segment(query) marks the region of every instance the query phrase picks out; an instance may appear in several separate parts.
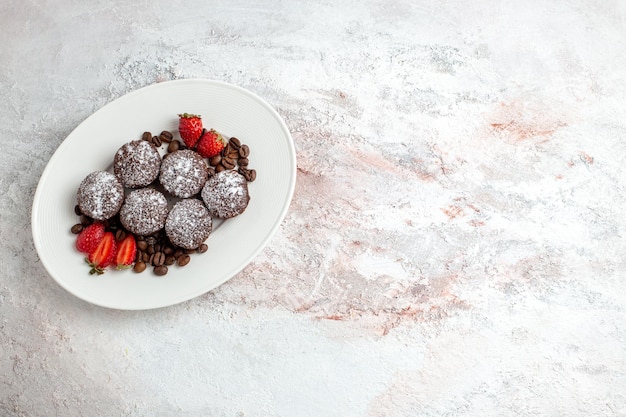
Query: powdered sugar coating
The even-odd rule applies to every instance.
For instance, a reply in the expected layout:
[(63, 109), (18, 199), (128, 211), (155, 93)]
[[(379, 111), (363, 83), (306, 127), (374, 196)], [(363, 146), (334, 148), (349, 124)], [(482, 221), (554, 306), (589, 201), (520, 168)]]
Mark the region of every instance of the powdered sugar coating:
[(161, 169), (159, 179), (165, 190), (177, 197), (183, 198), (187, 198), (199, 193), (207, 180), (208, 176), (208, 168), (206, 163), (202, 157), (196, 152), (192, 150), (180, 150), (166, 155), (161, 165)]
[(171, 243), (185, 249), (195, 249), (207, 239), (212, 229), (212, 219), (207, 209), (201, 201), (194, 198), (182, 200), (176, 203), (168, 215), (165, 225), (165, 231)]
[(79, 186), (77, 193), (77, 203), (82, 213), (96, 220), (105, 220), (111, 218), (119, 211), (124, 199), (124, 190), (122, 185), (115, 175), (105, 171), (95, 171), (86, 176)]
[(114, 157), (114, 173), (120, 180), (124, 186), (131, 188), (137, 188), (144, 187), (152, 183), (158, 177), (161, 163), (161, 157), (156, 147), (150, 142), (143, 140), (137, 140), (125, 144), (119, 148)]
[(134, 190), (127, 196), (120, 210), (120, 220), (123, 226), (128, 230), (140, 236), (150, 235), (160, 230), (164, 227), (169, 210), (167, 200), (162, 193), (152, 188), (141, 188), (143, 189)]
[(220, 172), (208, 179), (201, 193), (202, 198), (211, 216), (221, 218), (230, 218), (241, 214), (246, 208), (249, 202), (249, 193), (246, 179), (236, 171), (230, 170), (226, 170)]

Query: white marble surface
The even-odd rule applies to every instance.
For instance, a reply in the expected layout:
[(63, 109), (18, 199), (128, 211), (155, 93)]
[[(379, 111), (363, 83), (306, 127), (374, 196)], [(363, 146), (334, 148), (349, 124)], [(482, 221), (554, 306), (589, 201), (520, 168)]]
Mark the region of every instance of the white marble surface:
[[(0, 170), (0, 415), (5, 416), (487, 416), (626, 416), (626, 169), (626, 4), (622, 1), (334, 1), (29, 1), (6, 0), (0, 4), (0, 125), (4, 154)], [(89, 305), (61, 289), (41, 266), (30, 235), (30, 208), (39, 177), (55, 149), (80, 122), (107, 103), (141, 86), (178, 78), (208, 78), (234, 83), (257, 93), (277, 109), (292, 132), (298, 155), (298, 182), (289, 214), (269, 246), (241, 274), (208, 294), (176, 306), (145, 312), (114, 311)]]

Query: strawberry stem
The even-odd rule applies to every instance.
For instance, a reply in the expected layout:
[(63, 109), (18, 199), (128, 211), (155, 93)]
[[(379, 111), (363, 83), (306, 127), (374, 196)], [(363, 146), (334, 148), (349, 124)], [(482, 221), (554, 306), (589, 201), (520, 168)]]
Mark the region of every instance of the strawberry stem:
[(199, 115), (187, 113), (181, 113), (183, 114), (178, 114), (179, 117), (184, 118), (201, 118), (201, 116)]

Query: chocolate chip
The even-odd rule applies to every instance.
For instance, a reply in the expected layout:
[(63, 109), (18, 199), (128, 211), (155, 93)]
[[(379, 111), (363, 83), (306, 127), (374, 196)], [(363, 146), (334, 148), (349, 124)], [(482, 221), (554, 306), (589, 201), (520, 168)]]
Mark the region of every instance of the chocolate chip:
[(219, 154), (214, 156), (209, 159), (209, 165), (213, 166), (214, 167), (218, 165), (222, 160), (222, 156)]
[(188, 254), (184, 254), (180, 256), (177, 261), (179, 266), (182, 267), (187, 265), (190, 261), (190, 257)]
[(124, 240), (126, 236), (126, 232), (122, 229), (118, 229), (115, 234), (115, 238), (117, 242)]
[(235, 137), (231, 137), (229, 141), (229, 145), (233, 148), (235, 149), (239, 149), (241, 145), (241, 143), (239, 139)]
[(239, 168), (238, 172), (242, 175), (243, 175), (245, 179), (249, 182), (253, 182), (256, 178), (256, 171), (253, 169), (248, 169), (244, 167), (239, 167)]
[(173, 140), (169, 143), (167, 151), (170, 153), (172, 153), (180, 149), (180, 142), (177, 140)]
[(227, 169), (233, 169), (235, 166), (235, 161), (232, 159), (228, 157), (226, 157), (222, 159), (221, 164)]
[(239, 150), (232, 148), (224, 155), (234, 160), (238, 159), (240, 156), (240, 148)]
[(173, 134), (171, 132), (167, 131), (162, 131), (160, 135), (159, 136), (162, 141), (162, 142), (169, 143), (171, 142), (173, 138)]
[(137, 261), (139, 262), (136, 262), (133, 268), (134, 272), (139, 273), (143, 272), (146, 268), (146, 264), (142, 261)]
[(153, 265), (158, 266), (164, 265), (166, 256), (165, 255), (163, 252), (156, 252), (154, 255), (153, 261)]
[(158, 276), (163, 276), (167, 274), (168, 272), (168, 267), (164, 265), (154, 266), (154, 274)]

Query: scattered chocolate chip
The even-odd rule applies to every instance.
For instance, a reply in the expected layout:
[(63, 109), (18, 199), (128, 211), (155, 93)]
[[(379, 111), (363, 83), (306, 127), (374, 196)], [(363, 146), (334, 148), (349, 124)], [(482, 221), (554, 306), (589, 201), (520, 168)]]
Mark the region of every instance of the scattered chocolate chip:
[(228, 157), (226, 157), (222, 159), (221, 164), (227, 169), (233, 169), (235, 166), (235, 161), (232, 159)]
[(142, 261), (137, 261), (139, 262), (136, 262), (133, 268), (134, 272), (139, 273), (143, 272), (146, 268), (146, 264)]
[(182, 267), (187, 265), (190, 261), (190, 257), (188, 254), (184, 254), (180, 256), (177, 261), (179, 266), (181, 266)]
[(239, 150), (232, 148), (226, 153), (225, 154), (226, 156), (234, 160), (238, 159), (240, 156), (240, 151), (241, 147)]
[(122, 229), (118, 229), (115, 234), (115, 238), (117, 242), (124, 240), (126, 236), (126, 232)]
[(235, 137), (231, 137), (229, 141), (229, 145), (233, 148), (235, 149), (239, 149), (241, 145), (241, 143), (239, 139)]
[(160, 135), (159, 136), (163, 143), (169, 143), (171, 142), (173, 138), (173, 134), (171, 132), (167, 131), (162, 131)]
[(80, 222), (83, 226), (87, 226), (93, 223), (93, 220), (89, 217), (85, 215), (81, 215), (80, 218)]
[(154, 254), (153, 262), (151, 263), (156, 266), (160, 266), (164, 264), (165, 263), (165, 259), (166, 257), (164, 253), (159, 251)]
[(209, 165), (213, 166), (214, 167), (218, 165), (222, 160), (222, 158), (220, 154), (214, 156), (209, 159)]
[(169, 143), (167, 151), (170, 153), (172, 153), (180, 149), (181, 145), (179, 141), (177, 140), (173, 140)]
[(168, 272), (168, 267), (164, 265), (158, 265), (160, 266), (155, 266), (153, 272), (154, 270), (154, 274), (158, 276), (163, 276), (167, 274)]
[(249, 182), (253, 182), (256, 178), (256, 171), (253, 169), (248, 169), (245, 167), (239, 167), (239, 168), (238, 172), (242, 175), (243, 175), (245, 179)]

